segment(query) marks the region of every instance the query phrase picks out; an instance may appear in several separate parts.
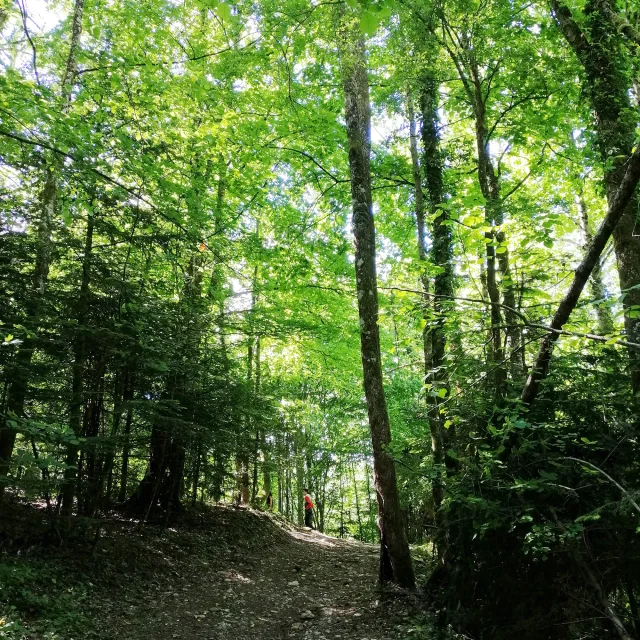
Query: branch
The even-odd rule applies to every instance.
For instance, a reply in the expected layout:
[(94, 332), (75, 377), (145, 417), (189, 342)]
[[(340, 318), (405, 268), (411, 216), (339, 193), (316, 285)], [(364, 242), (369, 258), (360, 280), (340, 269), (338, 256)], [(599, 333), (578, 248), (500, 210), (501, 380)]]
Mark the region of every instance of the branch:
[(26, 7), (23, 0), (16, 0), (20, 13), (22, 21), (24, 33), (31, 47), (32, 51), (33, 66), (37, 84), (40, 85), (40, 81), (37, 66), (37, 55), (36, 48), (32, 39), (29, 33), (27, 25), (27, 14)]
[(595, 465), (587, 461), (580, 459), (572, 457), (562, 457), (561, 459), (574, 461), (589, 467), (597, 471), (617, 487), (639, 513), (640, 513), (640, 507), (635, 501), (626, 489), (604, 471)]
[(533, 326), (523, 313), (507, 305), (501, 304), (479, 299), (445, 295), (432, 293), (399, 287), (385, 287), (379, 286), (378, 289), (385, 290), (400, 291), (417, 294), (421, 296), (426, 296), (432, 298), (451, 300), (455, 300), (473, 303), (478, 303), (487, 306), (492, 306), (495, 304), (513, 313), (520, 318), (525, 326)]
[[(526, 182), (533, 172), (533, 167), (513, 188), (509, 190), (505, 196), (501, 198), (501, 202), (503, 203), (521, 187)], [(549, 143), (545, 142), (542, 149), (540, 158), (535, 166), (539, 166), (544, 159), (544, 152)]]
[(266, 147), (278, 150), (283, 150), (293, 152), (303, 156), (310, 160), (326, 175), (333, 180), (335, 184), (341, 183), (345, 183), (351, 181), (348, 179), (341, 179), (337, 177), (332, 173), (328, 170), (323, 167), (319, 162), (308, 153), (304, 151), (299, 149), (282, 146), (273, 145)]
[(636, 46), (640, 46), (640, 32), (626, 20), (620, 16), (616, 10), (612, 8), (609, 2), (605, 1), (600, 4), (604, 12), (616, 29)]
[[(553, 328), (553, 327), (541, 324), (531, 323), (525, 326), (527, 326), (544, 330), (559, 335), (565, 335), (577, 337), (581, 337), (600, 342), (608, 342), (612, 338), (609, 336), (604, 336), (596, 334), (578, 332)], [(616, 340), (615, 344), (617, 344), (631, 348), (640, 350), (640, 343), (631, 342), (622, 340)]]
[(518, 100), (514, 101), (500, 113), (493, 125), (489, 131), (486, 138), (487, 143), (488, 143), (496, 129), (498, 125), (507, 114), (519, 106), (530, 100), (543, 99), (548, 99), (549, 95), (536, 95), (535, 93), (531, 93)]
[(486, 77), (487, 85), (484, 100), (485, 104), (487, 102), (490, 94), (491, 89), (491, 85), (494, 78), (500, 67), (500, 63), (502, 62), (502, 57), (501, 59), (497, 60), (493, 69), (489, 74), (487, 78)]
[[(472, 105), (475, 104), (473, 92), (467, 76), (457, 55), (453, 51), (445, 39), (440, 40), (435, 34), (434, 30), (434, 36), (439, 40), (441, 45), (444, 46), (453, 62), (458, 72), (459, 78)], [(448, 35), (452, 42), (454, 41), (451, 30), (444, 16), (441, 17), (443, 29)]]
[[(584, 338), (600, 342), (608, 342), (612, 337), (595, 334), (560, 329), (539, 323), (529, 321), (525, 314), (505, 304), (499, 304), (497, 305), (513, 313), (522, 320), (522, 324), (517, 324), (501, 325), (495, 328), (503, 329), (512, 328), (527, 328), (538, 329), (559, 335), (565, 335)], [(481, 304), (488, 307), (495, 304), (487, 300), (455, 296), (451, 296), (429, 293), (422, 291), (397, 287), (379, 287), (379, 289), (401, 291), (418, 295), (425, 297), (445, 299)], [(640, 343), (633, 342), (622, 340), (617, 340), (614, 344), (640, 350)]]
[(166, 62), (153, 62), (149, 61), (118, 65), (113, 64), (89, 68), (78, 70), (74, 75), (79, 76), (88, 73), (99, 71), (105, 71), (122, 68), (137, 68), (149, 66), (156, 67), (160, 67), (165, 65), (169, 66), (173, 66), (193, 61), (198, 61), (223, 54), (229, 51), (241, 51), (250, 47), (257, 43), (261, 39), (257, 38), (247, 44), (239, 48), (232, 45), (220, 50), (194, 56), (186, 57), (182, 59)]
[(551, 331), (543, 339), (537, 356), (521, 395), (521, 401), (526, 405), (531, 406), (536, 399), (541, 381), (547, 377), (551, 355), (551, 349), (559, 334), (557, 333), (568, 320), (578, 301), (581, 294), (613, 231), (624, 212), (627, 205), (631, 198), (640, 179), (640, 144), (628, 160), (625, 175), (619, 188), (613, 199), (605, 217), (575, 272), (574, 278), (567, 292), (558, 307), (550, 327)]

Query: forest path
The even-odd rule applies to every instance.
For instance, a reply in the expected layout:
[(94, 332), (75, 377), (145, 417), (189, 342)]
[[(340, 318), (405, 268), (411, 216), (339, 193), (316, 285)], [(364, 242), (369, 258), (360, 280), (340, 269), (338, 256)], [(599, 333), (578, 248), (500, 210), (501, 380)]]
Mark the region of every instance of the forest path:
[[(236, 533), (231, 537), (214, 535), (206, 546), (200, 546), (197, 553), (190, 552), (171, 569), (171, 579), (152, 581), (143, 595), (131, 591), (104, 622), (118, 640), (163, 639), (252, 640), (303, 639), (326, 640), (390, 640), (412, 638), (428, 639), (435, 638), (415, 618), (419, 602), (415, 597), (396, 593), (382, 597), (376, 583), (378, 555), (378, 546), (332, 538), (319, 533), (294, 529), (284, 530), (274, 525), (266, 514), (227, 509), (228, 528)], [(259, 519), (263, 534), (254, 526)]]

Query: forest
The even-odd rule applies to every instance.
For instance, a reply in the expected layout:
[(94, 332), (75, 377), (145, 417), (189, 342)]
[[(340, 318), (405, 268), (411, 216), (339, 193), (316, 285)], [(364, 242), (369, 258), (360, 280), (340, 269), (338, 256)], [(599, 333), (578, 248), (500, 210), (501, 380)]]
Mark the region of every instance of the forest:
[[(313, 499), (314, 540), (368, 553), (370, 573), (349, 583), (379, 583), (388, 595), (381, 621), (395, 615), (406, 597), (434, 623), (370, 639), (455, 637), (477, 639), (640, 639), (640, 153), (640, 4), (629, 0), (0, 0), (0, 639), (143, 638), (82, 630), (82, 601), (50, 576), (40, 555), (63, 553), (91, 564), (112, 535), (125, 546), (146, 526), (166, 542), (198, 518), (230, 518), (238, 532), (215, 534), (232, 546), (244, 535), (240, 511), (298, 536), (305, 519), (305, 489)], [(284, 634), (218, 631), (209, 638), (310, 638), (314, 612)], [(200, 637), (179, 629), (174, 634), (143, 637)]]

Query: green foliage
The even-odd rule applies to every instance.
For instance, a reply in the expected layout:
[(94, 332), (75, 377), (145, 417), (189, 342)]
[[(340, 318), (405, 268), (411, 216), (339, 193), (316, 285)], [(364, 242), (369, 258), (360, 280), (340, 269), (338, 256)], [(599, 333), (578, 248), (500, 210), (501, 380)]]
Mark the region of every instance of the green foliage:
[(0, 565), (0, 639), (16, 640), (36, 634), (40, 637), (50, 640), (67, 637), (80, 636), (87, 638), (98, 637), (97, 630), (90, 616), (86, 612), (86, 605), (90, 598), (93, 585), (89, 583), (78, 584), (74, 587), (69, 587), (60, 570), (47, 563), (41, 562), (19, 562), (3, 561)]
[[(70, 47), (71, 5), (29, 27), (36, 60), (16, 5), (1, 6), (0, 17), (7, 44), (0, 84), (0, 432), (17, 436), (0, 476), (10, 495), (44, 502), (49, 516), (73, 478), (76, 512), (92, 516), (120, 504), (141, 514), (169, 518), (187, 502), (237, 499), (244, 492), (261, 507), (269, 487), (279, 510), (296, 521), (301, 488), (309, 484), (320, 524), (330, 534), (377, 540), (375, 488), (362, 383), (350, 218), (349, 180), (334, 3), (205, 1), (188, 4), (155, 2), (87, 4), (70, 99), (61, 88)], [(447, 524), (447, 561), (452, 568), (437, 592), (444, 616), (478, 637), (535, 637), (536, 628), (601, 634), (600, 622), (571, 625), (595, 604), (574, 556), (589, 558), (608, 598), (637, 589), (637, 516), (617, 488), (591, 469), (565, 459), (574, 456), (604, 469), (631, 493), (639, 492), (637, 407), (629, 389), (624, 323), (640, 309), (621, 305), (635, 286), (620, 292), (615, 262), (605, 253), (600, 292), (584, 293), (553, 353), (551, 373), (531, 413), (517, 401), (540, 339), (566, 289), (586, 242), (581, 207), (595, 229), (606, 209), (603, 175), (622, 158), (600, 159), (593, 119), (581, 85), (582, 71), (545, 6), (460, 0), (443, 4), (347, 1), (367, 45), (373, 124), (372, 180), (377, 244), (382, 362), (399, 484), (410, 541), (432, 544), (441, 515)], [(408, 95), (417, 107), (425, 77), (437, 81), (444, 201), (426, 211), (428, 249), (442, 216), (453, 237), (453, 298), (432, 303), (433, 283), (447, 266), (418, 258), (415, 225), (416, 199), (408, 137)], [(511, 277), (498, 276), (498, 289), (514, 288), (523, 347), (502, 364), (492, 361), (486, 248), (510, 260)], [(75, 630), (66, 599), (45, 601), (46, 570), (7, 568), (4, 599), (20, 613), (34, 605)], [(467, 86), (474, 62), (481, 77), (487, 146), (499, 185), (501, 220), (492, 221), (478, 175), (477, 105)], [(423, 337), (442, 327), (447, 344), (439, 376), (425, 370)], [(636, 47), (617, 35), (611, 42), (622, 79), (633, 73)], [(444, 462), (434, 463), (431, 436), (439, 423), (445, 432)], [(48, 175), (56, 176), (53, 216), (45, 206)], [(583, 337), (597, 332), (603, 316), (611, 321), (603, 343)], [(432, 489), (444, 477), (442, 512), (436, 514)], [(505, 369), (505, 393), (496, 398), (495, 370)], [(588, 7), (574, 6), (579, 25), (589, 27)], [(506, 344), (508, 326), (497, 328)]]

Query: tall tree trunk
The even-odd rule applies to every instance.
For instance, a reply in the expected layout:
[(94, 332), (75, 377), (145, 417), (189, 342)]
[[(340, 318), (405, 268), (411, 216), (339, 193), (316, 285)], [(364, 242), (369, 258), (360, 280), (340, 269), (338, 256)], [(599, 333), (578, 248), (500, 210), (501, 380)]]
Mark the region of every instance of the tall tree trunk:
[(129, 403), (123, 436), (123, 443), (120, 480), (120, 487), (118, 499), (121, 503), (125, 501), (127, 496), (127, 486), (129, 465), (130, 445), (130, 439), (133, 414), (133, 408), (131, 404), (134, 396), (134, 383), (132, 375), (129, 381), (129, 388), (127, 394), (127, 399)]
[(341, 539), (344, 538), (345, 531), (344, 514), (344, 494), (343, 471), (343, 466), (341, 458), (338, 464), (339, 472), (339, 486), (340, 508), (340, 517), (339, 536)]
[(245, 505), (249, 503), (249, 456), (245, 451), (240, 458), (240, 493), (241, 503)]
[(251, 498), (251, 502), (255, 503), (258, 491), (258, 461), (259, 455), (260, 437), (260, 433), (258, 429), (255, 434), (253, 456), (253, 470), (252, 477)]
[(321, 533), (324, 533), (327, 494), (327, 486), (329, 467), (327, 463), (324, 468), (321, 479), (319, 494), (316, 501), (317, 505), (318, 523), (318, 528)]
[(454, 293), (453, 244), (447, 209), (441, 206), (444, 202), (442, 157), (439, 144), (438, 83), (431, 75), (423, 74), (420, 80), (420, 100), (422, 120), (423, 163), (430, 209), (433, 220), (432, 239), (432, 261), (439, 269), (434, 281), (434, 318), (431, 339), (432, 370), (429, 381), (432, 385), (429, 400), (429, 417), (434, 465), (438, 473), (433, 482), (432, 491), (436, 528), (436, 542), (439, 557), (443, 558), (445, 550), (446, 526), (441, 509), (444, 493), (443, 463), (452, 468), (456, 463), (445, 454), (448, 447), (442, 407), (443, 398), (437, 393), (443, 388), (448, 396), (450, 391), (445, 367), (446, 343), (445, 322), (452, 303), (451, 299)]
[[(148, 466), (144, 476), (128, 500), (128, 504), (139, 514), (144, 514), (145, 518), (156, 505), (163, 491), (167, 489), (167, 473), (171, 456), (171, 437), (167, 425), (154, 423), (151, 431)], [(166, 418), (159, 417), (156, 419), (164, 422)]]
[[(106, 435), (103, 423), (104, 417), (105, 375), (106, 363), (104, 357), (100, 357), (93, 373), (93, 383), (86, 406), (83, 433), (88, 442), (85, 446), (86, 464), (86, 480), (84, 486), (78, 482), (78, 497), (82, 496), (82, 514), (92, 516), (98, 507), (104, 486), (102, 471), (105, 463), (97, 444), (99, 437)], [(102, 447), (102, 453), (108, 455), (108, 451), (113, 441), (105, 437)]]
[(303, 456), (301, 438), (296, 426), (296, 431), (294, 435), (293, 446), (293, 452), (295, 464), (296, 482), (296, 507), (297, 521), (299, 526), (304, 526), (304, 495), (303, 491), (304, 485), (304, 473)]
[(354, 463), (352, 460), (351, 468), (354, 490), (356, 513), (359, 536), (359, 540), (363, 541), (364, 539), (362, 522), (361, 517), (360, 502)]
[(342, 17), (343, 23), (340, 35), (340, 55), (349, 155), (355, 249), (356, 285), (360, 326), (361, 350), (365, 392), (373, 448), (375, 484), (377, 492), (381, 541), (381, 580), (392, 580), (405, 587), (414, 588), (415, 581), (408, 542), (403, 525), (396, 479), (395, 463), (388, 449), (392, 438), (383, 385), (378, 317), (375, 234), (372, 206), (370, 163), (370, 108), (364, 44), (356, 30)]
[(94, 215), (91, 211), (88, 216), (82, 270), (82, 279), (78, 304), (73, 367), (69, 425), (75, 437), (67, 446), (66, 465), (62, 490), (62, 515), (69, 516), (73, 510), (74, 491), (77, 472), (79, 445), (78, 438), (82, 437), (82, 420), (84, 401), (85, 346), (86, 338), (84, 334), (89, 304), (89, 295), (91, 279), (91, 264), (93, 247)]
[[(412, 168), (414, 187), (415, 207), (417, 231), (417, 239), (418, 259), (425, 264), (427, 259), (426, 246), (426, 230), (424, 196), (422, 184), (422, 173), (419, 156), (417, 127), (412, 94), (409, 90), (407, 98), (407, 107), (410, 130), (410, 150), (412, 162)], [(425, 379), (429, 376), (432, 368), (432, 340), (430, 323), (431, 319), (431, 305), (428, 274), (425, 266), (419, 279), (424, 293), (423, 300), (423, 319), (425, 323), (422, 334), (424, 359)]]
[[(422, 74), (419, 80), (422, 127), (421, 132), (425, 175), (430, 212), (434, 217), (432, 238), (433, 242), (432, 257), (433, 263), (441, 267), (442, 271), (436, 276), (434, 289), (433, 316), (423, 335), (424, 351), (425, 383), (429, 385), (426, 397), (431, 435), (431, 448), (436, 475), (433, 480), (431, 491), (436, 522), (436, 544), (439, 558), (443, 557), (446, 532), (441, 510), (444, 493), (445, 432), (443, 416), (440, 411), (441, 397), (437, 394), (440, 388), (448, 389), (444, 360), (446, 345), (444, 323), (453, 292), (452, 241), (447, 219), (447, 210), (438, 206), (443, 203), (442, 164), (438, 136), (438, 85), (434, 78)], [(416, 195), (416, 217), (418, 228), (418, 256), (421, 261), (427, 260), (424, 243), (426, 231), (422, 190), (422, 178), (416, 138), (416, 125), (410, 100), (409, 127), (411, 138), (411, 154)], [(424, 282), (427, 275), (423, 275), (423, 289), (429, 294)]]
[[(596, 117), (596, 130), (599, 149), (605, 168), (605, 184), (609, 208), (613, 205), (625, 176), (626, 160), (632, 150), (637, 122), (637, 115), (630, 102), (629, 91), (631, 83), (625, 75), (618, 48), (614, 46), (616, 27), (611, 18), (616, 15), (616, 7), (605, 0), (589, 0), (585, 6), (587, 32), (583, 32), (566, 5), (558, 0), (550, 0), (553, 14), (562, 32), (583, 66), (585, 72), (587, 88)], [(637, 195), (633, 193), (613, 232), (613, 238), (621, 289), (624, 293), (625, 327), (628, 342), (640, 343), (640, 318), (627, 311), (632, 307), (640, 308), (640, 270), (640, 224), (637, 217), (639, 204)], [(632, 390), (635, 395), (640, 394), (640, 353), (632, 348), (629, 353)]]
[[(253, 456), (254, 457), (253, 464), (252, 501), (255, 503), (258, 491), (258, 466), (260, 446), (262, 440), (260, 430), (257, 428), (255, 435), (255, 440)], [(256, 396), (258, 396), (260, 392), (261, 378), (261, 364), (260, 360), (261, 354), (261, 342), (259, 334), (256, 339), (255, 350), (255, 384), (254, 388)]]
[(192, 507), (195, 507), (197, 502), (197, 493), (199, 485), (200, 470), (202, 454), (201, 451), (201, 445), (199, 441), (196, 445), (194, 455), (194, 466), (192, 480), (191, 497), (191, 501)]
[(126, 373), (117, 372), (115, 377), (114, 388), (112, 425), (108, 440), (105, 445), (106, 451), (100, 470), (99, 485), (96, 500), (97, 505), (105, 494), (105, 482), (106, 484), (106, 502), (110, 498), (112, 487), (113, 469), (117, 447), (116, 439), (119, 434), (128, 383)]
[(292, 478), (291, 469), (287, 467), (286, 471), (285, 500), (286, 512), (286, 516), (288, 520), (293, 521), (293, 511), (292, 488)]
[[(504, 233), (500, 228), (504, 221), (500, 192), (500, 185), (489, 152), (489, 137), (486, 119), (486, 100), (482, 92), (482, 84), (477, 63), (472, 59), (470, 73), (473, 89), (473, 100), (478, 161), (478, 177), (481, 190), (486, 202), (485, 207), (486, 224), (492, 229), (485, 233), (486, 241), (486, 270), (487, 288), (491, 305), (492, 358), (495, 369), (494, 376), (496, 401), (501, 402), (505, 392), (506, 376), (506, 369), (503, 364), (505, 358), (501, 332), (502, 316), (500, 302), (500, 291), (497, 279), (497, 271), (501, 271), (505, 305), (511, 309), (515, 308), (515, 297), (509, 264), (509, 257)], [(517, 349), (517, 329), (508, 329), (512, 356), (518, 356)], [(506, 310), (505, 315), (508, 325), (516, 325), (517, 318), (513, 312)]]
[(469, 38), (466, 34), (461, 38), (452, 38), (455, 45), (462, 44), (465, 55), (455, 53), (451, 48), (447, 49), (455, 65), (472, 107), (474, 116), (478, 162), (478, 178), (481, 191), (485, 199), (485, 221), (490, 230), (485, 233), (486, 245), (486, 285), (491, 307), (492, 362), (494, 369), (494, 386), (496, 402), (500, 403), (505, 395), (507, 377), (501, 328), (502, 316), (500, 301), (500, 288), (496, 277), (500, 272), (504, 301), (504, 312), (507, 326), (506, 333), (512, 379), (518, 383), (523, 375), (521, 351), (522, 347), (522, 334), (516, 311), (516, 289), (511, 272), (508, 246), (502, 226), (504, 222), (503, 204), (501, 199), (499, 179), (492, 162), (489, 150), (490, 134), (487, 123), (487, 102), (490, 91), (484, 92), (483, 85), (490, 87), (491, 83), (483, 79)]
[(277, 465), (278, 500), (278, 510), (281, 514), (285, 512), (284, 505), (284, 481), (282, 464), (282, 460), (285, 459), (283, 452), (284, 445), (282, 436), (276, 435), (276, 445), (278, 458)]
[(222, 497), (222, 490), (225, 472), (225, 456), (222, 451), (217, 451), (214, 463), (212, 489), (212, 495), (215, 502), (219, 502)]

